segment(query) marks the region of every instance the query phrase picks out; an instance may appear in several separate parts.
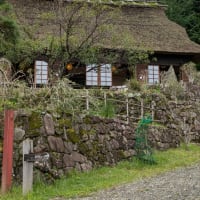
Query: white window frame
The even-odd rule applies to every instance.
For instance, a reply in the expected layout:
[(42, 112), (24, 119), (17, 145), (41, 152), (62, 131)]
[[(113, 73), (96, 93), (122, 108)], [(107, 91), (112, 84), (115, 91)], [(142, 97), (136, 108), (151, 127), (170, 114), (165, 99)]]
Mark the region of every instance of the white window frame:
[(93, 64), (86, 66), (86, 85), (89, 86), (99, 86), (108, 87), (112, 86), (112, 69), (111, 64), (102, 64), (99, 66), (96, 64)]
[(160, 75), (159, 69), (159, 65), (148, 65), (148, 78), (147, 76), (148, 84), (150, 85), (159, 84), (160, 82), (160, 77), (159, 73)]
[(97, 86), (98, 84), (98, 68), (96, 64), (93, 64), (86, 66), (86, 85), (89, 86)]
[(35, 63), (35, 68), (34, 83), (37, 85), (44, 85), (48, 84), (48, 63), (44, 61), (40, 60), (36, 60)]

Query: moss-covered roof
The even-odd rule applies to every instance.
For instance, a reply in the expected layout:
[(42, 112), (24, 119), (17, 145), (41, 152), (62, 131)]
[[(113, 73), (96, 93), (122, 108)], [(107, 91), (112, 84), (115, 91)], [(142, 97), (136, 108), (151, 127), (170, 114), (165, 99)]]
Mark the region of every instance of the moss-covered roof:
[(190, 40), (184, 28), (175, 23), (171, 21), (166, 17), (164, 8), (160, 7), (133, 7), (129, 8), (128, 10), (126, 6), (122, 8), (123, 10), (123, 20), (118, 23), (121, 27), (125, 26), (129, 26), (137, 44), (142, 44), (151, 49), (158, 52), (175, 53), (186, 53), (184, 54), (196, 53), (200, 54), (200, 45), (195, 43)]
[[(140, 47), (142, 46), (153, 51), (158, 52), (174, 54), (200, 54), (200, 45), (195, 43), (190, 40), (184, 28), (173, 22), (169, 20), (165, 14), (165, 7), (155, 2), (150, 1), (146, 0), (147, 1), (137, 1), (127, 2), (121, 5), (122, 13), (120, 19), (114, 22), (118, 27), (119, 32), (120, 36), (124, 29), (125, 30), (129, 29), (135, 41), (135, 46)], [(28, 19), (30, 24), (34, 26), (34, 18), (38, 19), (38, 15), (46, 9), (47, 11), (48, 9), (46, 2), (49, 4), (53, 3), (52, 1), (26, 0), (7, 0), (12, 3), (20, 16), (21, 22), (26, 23)], [(44, 35), (51, 31), (53, 34), (59, 31), (59, 27), (52, 24), (46, 24), (42, 21), (38, 24), (42, 25), (38, 29), (38, 35), (42, 34)], [(109, 41), (105, 41), (107, 42), (102, 45), (108, 48), (118, 49), (121, 48), (125, 49), (127, 46), (113, 46), (113, 44), (109, 44)], [(36, 3), (38, 7), (39, 5), (39, 9), (36, 9)], [(70, 0), (74, 2), (76, 0)], [(112, 6), (114, 5), (111, 1)]]

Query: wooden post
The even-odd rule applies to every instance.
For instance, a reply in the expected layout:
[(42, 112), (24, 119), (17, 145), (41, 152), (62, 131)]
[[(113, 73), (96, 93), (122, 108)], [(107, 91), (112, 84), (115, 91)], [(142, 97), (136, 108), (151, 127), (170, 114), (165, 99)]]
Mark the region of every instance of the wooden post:
[(107, 96), (105, 91), (104, 93), (104, 101), (105, 107), (107, 104)]
[(126, 115), (127, 119), (127, 123), (129, 124), (129, 104), (128, 95), (126, 98), (126, 113), (127, 117)]
[(156, 104), (155, 101), (152, 101), (151, 105), (152, 113), (152, 122), (154, 120), (155, 114), (155, 108)]
[(144, 116), (144, 102), (142, 98), (141, 103), (141, 120)]
[(1, 189), (3, 194), (7, 192), (11, 187), (12, 183), (12, 173), (13, 155), (13, 144), (14, 126), (14, 111), (12, 110), (7, 110), (5, 111), (4, 120), (4, 132), (3, 149), (3, 153), (2, 172), (2, 184)]
[(86, 92), (86, 110), (89, 110), (89, 93), (87, 89)]
[(23, 195), (27, 194), (31, 189), (32, 191), (33, 177), (33, 162), (30, 162), (24, 161), (24, 154), (28, 154), (32, 152), (33, 152), (33, 141), (29, 139), (25, 139), (27, 140), (23, 141)]

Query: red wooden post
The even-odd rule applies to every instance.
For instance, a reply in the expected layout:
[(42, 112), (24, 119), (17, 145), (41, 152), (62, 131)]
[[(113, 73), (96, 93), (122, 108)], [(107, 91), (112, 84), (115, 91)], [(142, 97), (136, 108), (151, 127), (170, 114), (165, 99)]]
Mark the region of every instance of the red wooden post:
[(1, 187), (2, 193), (6, 193), (11, 187), (12, 181), (12, 173), (13, 155), (13, 144), (14, 126), (14, 111), (12, 110), (7, 110), (5, 111), (4, 120), (4, 132), (3, 149), (3, 153), (2, 172), (2, 183)]

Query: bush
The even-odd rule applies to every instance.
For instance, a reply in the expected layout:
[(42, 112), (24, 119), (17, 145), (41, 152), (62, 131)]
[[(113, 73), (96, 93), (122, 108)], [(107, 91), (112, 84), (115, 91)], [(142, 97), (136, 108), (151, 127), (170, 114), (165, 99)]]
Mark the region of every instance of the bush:
[(101, 117), (108, 118), (113, 118), (115, 115), (115, 108), (114, 104), (110, 101), (108, 101), (106, 105), (104, 103), (104, 105), (100, 111), (99, 114)]
[(183, 87), (180, 83), (176, 82), (178, 83), (173, 83), (169, 85), (165, 88), (165, 93), (166, 93), (178, 99), (179, 100), (183, 100), (185, 95), (185, 92)]
[(131, 78), (133, 79), (130, 79), (129, 84), (129, 88), (136, 91), (141, 91), (141, 85), (135, 78)]
[(150, 116), (148, 116), (141, 119), (136, 130), (135, 148), (137, 154), (136, 155), (137, 158), (145, 163), (150, 164), (155, 164), (156, 162), (153, 156), (153, 152), (150, 146), (149, 146), (147, 137), (148, 131), (148, 126), (151, 122), (152, 124), (152, 120)]

